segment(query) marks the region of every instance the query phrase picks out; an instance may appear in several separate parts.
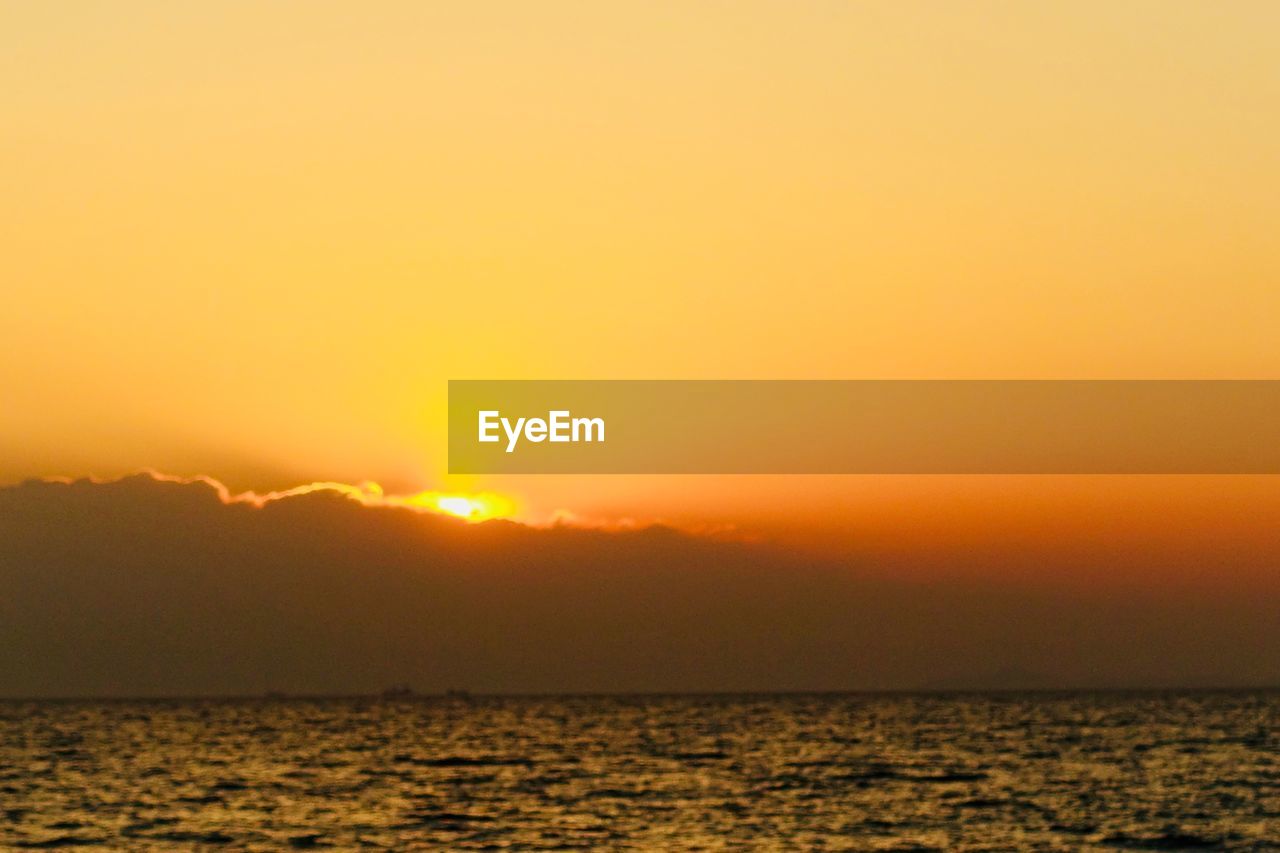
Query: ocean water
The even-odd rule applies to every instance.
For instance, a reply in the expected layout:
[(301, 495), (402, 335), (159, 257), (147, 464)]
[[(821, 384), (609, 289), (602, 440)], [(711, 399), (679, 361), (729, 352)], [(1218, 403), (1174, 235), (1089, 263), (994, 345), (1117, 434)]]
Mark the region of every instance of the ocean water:
[(109, 702), (13, 702), (0, 704), (0, 845), (7, 849), (81, 847), (130, 851), (204, 849), (832, 849), (1280, 849), (1280, 694), (1207, 692), (1142, 694), (842, 695), (671, 697), (458, 698)]

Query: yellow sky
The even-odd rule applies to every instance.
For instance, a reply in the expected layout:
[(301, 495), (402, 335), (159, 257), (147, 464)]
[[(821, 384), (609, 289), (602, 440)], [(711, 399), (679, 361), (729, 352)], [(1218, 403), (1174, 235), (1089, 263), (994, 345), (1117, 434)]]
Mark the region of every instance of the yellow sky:
[[(445, 381), (449, 378), (1277, 377), (1276, 317), (1280, 317), (1280, 63), (1274, 53), (1280, 6), (1270, 2), (913, 3), (887, 2), (525, 3), (6, 3), (0, 11), (0, 482), (47, 474), (114, 474), (146, 466), (266, 490), (313, 480), (380, 481), (399, 488), (494, 488), (518, 493), (527, 507), (645, 515), (751, 509), (742, 481), (627, 478), (443, 481)], [(859, 500), (860, 480), (822, 483), (827, 503)], [(793, 479), (771, 487), (788, 495), (815, 487)]]

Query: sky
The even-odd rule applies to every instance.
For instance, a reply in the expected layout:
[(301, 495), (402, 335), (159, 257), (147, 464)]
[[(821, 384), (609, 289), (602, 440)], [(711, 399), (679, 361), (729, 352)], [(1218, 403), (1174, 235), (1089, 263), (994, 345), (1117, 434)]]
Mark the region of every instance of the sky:
[[(558, 512), (601, 526), (660, 520), (694, 531), (728, 531), (831, 559), (867, 554), (905, 574), (1011, 576), (1045, 566), (1102, 584), (1155, 584), (1193, 564), (1271, 595), (1280, 489), (1270, 477), (449, 477), (445, 471), (446, 381), (452, 378), (1275, 378), (1280, 371), (1274, 319), (1280, 315), (1280, 66), (1274, 52), (1280, 9), (1274, 2), (743, 2), (177, 3), (79, 1), (71, 4), (3, 3), (0, 18), (0, 485), (53, 476), (114, 478), (144, 469), (266, 492), (318, 481), (377, 482), (389, 493), (489, 491), (509, 499), (516, 519), (542, 523)], [(1060, 559), (1089, 543), (1128, 556), (1118, 562)]]

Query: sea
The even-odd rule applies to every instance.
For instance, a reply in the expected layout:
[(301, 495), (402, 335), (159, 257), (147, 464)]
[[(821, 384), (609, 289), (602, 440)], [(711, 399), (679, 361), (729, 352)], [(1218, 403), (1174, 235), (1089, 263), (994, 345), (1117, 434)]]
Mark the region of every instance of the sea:
[(110, 701), (12, 701), (0, 703), (0, 849), (80, 849), (129, 851), (220, 850), (1077, 850), (1280, 849), (1280, 692), (1207, 692), (494, 697), (426, 696)]

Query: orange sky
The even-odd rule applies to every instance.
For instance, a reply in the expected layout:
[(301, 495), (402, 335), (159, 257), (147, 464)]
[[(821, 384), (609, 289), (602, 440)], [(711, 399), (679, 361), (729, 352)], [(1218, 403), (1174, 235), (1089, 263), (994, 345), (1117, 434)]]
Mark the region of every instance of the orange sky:
[(663, 517), (687, 523), (821, 529), (822, 537), (942, 537), (942, 530), (999, 531), (1010, 519), (1048, 539), (1129, 519), (1126, 531), (1180, 518), (1189, 529), (1263, 529), (1279, 515), (1280, 493), (1268, 478), (445, 478), (445, 381), (449, 378), (1274, 378), (1279, 374), (1280, 260), (1280, 65), (1273, 57), (1280, 7), (1270, 2), (1151, 2), (1119, 3), (495, 3), (272, 3), (9, 4), (0, 10), (0, 390), (0, 483), (40, 475), (115, 475), (145, 467), (269, 491), (315, 480), (380, 481), (391, 490), (491, 490), (514, 495), (528, 518), (567, 508), (588, 518)]

